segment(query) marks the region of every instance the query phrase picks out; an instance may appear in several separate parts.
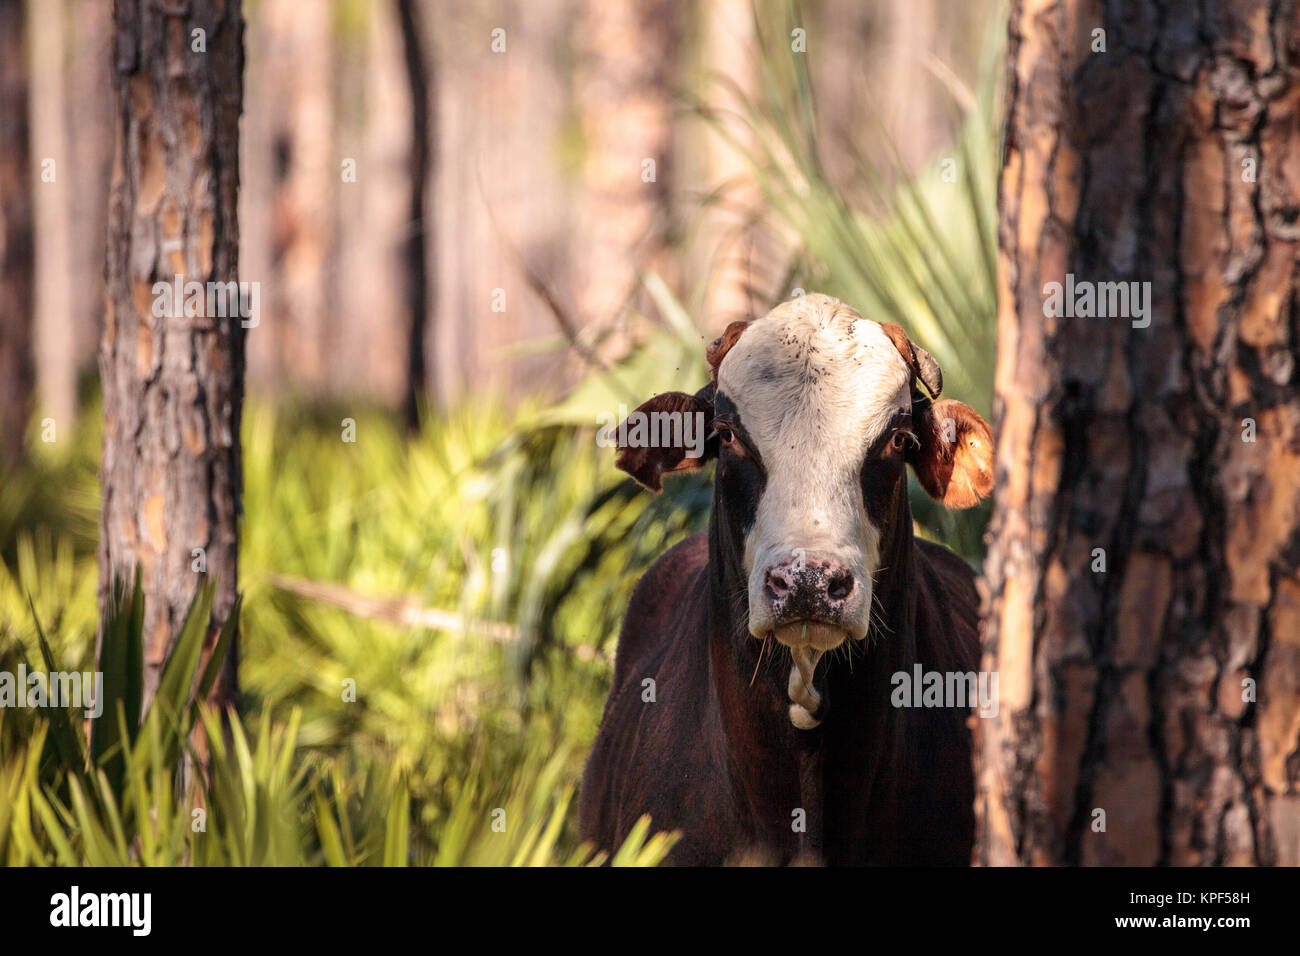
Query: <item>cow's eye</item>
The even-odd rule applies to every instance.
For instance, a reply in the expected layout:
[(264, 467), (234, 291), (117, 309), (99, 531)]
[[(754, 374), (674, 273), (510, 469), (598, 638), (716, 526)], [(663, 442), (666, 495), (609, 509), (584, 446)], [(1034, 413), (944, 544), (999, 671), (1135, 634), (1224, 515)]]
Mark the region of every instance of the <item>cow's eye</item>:
[(742, 438), (736, 434), (732, 428), (724, 421), (719, 420), (714, 422), (713, 426), (723, 448), (727, 449), (736, 458), (749, 459), (750, 455)]

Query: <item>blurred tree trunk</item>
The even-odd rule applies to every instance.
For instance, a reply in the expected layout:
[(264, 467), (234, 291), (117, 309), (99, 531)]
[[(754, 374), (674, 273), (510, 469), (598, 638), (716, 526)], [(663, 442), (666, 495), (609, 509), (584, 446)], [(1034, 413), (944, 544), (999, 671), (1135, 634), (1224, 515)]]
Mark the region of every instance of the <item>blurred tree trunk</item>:
[(426, 259), (426, 245), (436, 249), (436, 240), (432, 237), (436, 217), (427, 214), (426, 200), (430, 158), (437, 154), (433, 144), (436, 128), (436, 117), (431, 114), (430, 103), (436, 101), (430, 91), (436, 89), (433, 64), (425, 57), (422, 27), (413, 0), (397, 0), (397, 11), (401, 28), (407, 77), (411, 103), (411, 144), (409, 164), (409, 233), (405, 240), (405, 261), (404, 278), (409, 324), (407, 375), (404, 414), (407, 429), (415, 430), (418, 426), (420, 405), (430, 393), (425, 351), (428, 316), (428, 277), (430, 273)]
[(33, 238), (32, 193), (33, 171), (30, 160), (26, 60), (23, 54), (24, 38), (23, 0), (0, 0), (0, 145), (0, 260), (0, 467), (16, 464), (23, 456), (23, 440), (31, 405), (34, 374), (32, 343), (33, 291)]
[[(448, 406), (468, 396), (496, 394), (518, 399), (543, 384), (563, 384), (563, 365), (551, 353), (522, 355), (515, 351), (521, 344), (555, 333), (555, 322), (543, 302), (530, 291), (517, 257), (554, 289), (565, 289), (577, 257), (586, 253), (570, 239), (577, 234), (578, 203), (561, 164), (574, 152), (570, 70), (556, 69), (572, 55), (576, 5), (489, 0), (458, 19), (441, 17), (430, 42), (438, 69), (438, 135), (440, 155), (433, 207), (438, 218), (437, 251), (429, 260), (436, 269), (434, 316), (447, 317), (430, 328), (437, 400)], [(506, 30), (489, 52), (493, 29)]]
[[(1230, 0), (1159, 19), (1148, 6), (1110, 7), (1103, 22), (1083, 0), (1017, 0), (1010, 30), (1007, 143), (1001, 189), (1001, 278), (996, 403), (998, 483), (986, 574), (985, 668), (1000, 673), (999, 716), (977, 721), (980, 836), (975, 858), (988, 864), (1300, 864), (1300, 393), (1296, 381), (1296, 303), (1300, 197), (1296, 11), (1292, 6)], [(1118, 318), (1045, 316), (1045, 284), (1078, 282), (1149, 281), (1149, 327), (1137, 308)], [(1094, 51), (1096, 28), (1105, 28), (1106, 52)]]
[(887, 35), (884, 56), (875, 64), (880, 82), (873, 98), (883, 113), (883, 132), (888, 142), (898, 150), (898, 158), (908, 175), (914, 175), (928, 162), (932, 162), (942, 128), (935, 95), (938, 84), (931, 79), (926, 64), (926, 58), (937, 39), (939, 14), (934, 0), (898, 0), (889, 5)]
[(890, 8), (864, 4), (854, 0), (825, 0), (817, 9), (817, 22), (800, 25), (816, 33), (817, 55), (808, 61), (810, 78), (817, 96), (815, 116), (817, 123), (819, 153), (828, 180), (847, 198), (853, 198), (851, 191), (861, 178), (861, 156), (880, 150), (880, 144), (872, 141), (878, 125), (862, 123), (864, 111), (878, 102), (890, 102), (879, 92), (897, 83), (897, 78), (880, 76), (889, 57), (879, 54), (881, 29), (876, 20), (891, 13)]
[(264, 327), (248, 336), (246, 347), (246, 389), (276, 402), (289, 384), (280, 351), (280, 326), (279, 291), (273, 258), (276, 189), (280, 176), (278, 121), (286, 96), (276, 82), (283, 67), (284, 47), (268, 24), (268, 9), (275, 5), (264, 2), (247, 9), (244, 82), (245, 100), (241, 123), (243, 147), (240, 171), (239, 206), (240, 236), (240, 270), (247, 276), (263, 279), (264, 307), (269, 318)]
[[(759, 230), (753, 225), (761, 210), (761, 196), (749, 159), (717, 130), (707, 129), (703, 135), (704, 194), (717, 192), (716, 202), (701, 215), (698, 258), (703, 265), (706, 294), (703, 309), (709, 328), (722, 329), (732, 320), (751, 319), (763, 307), (755, 304), (753, 293), (756, 281), (753, 260)], [(745, 115), (745, 100), (757, 99), (759, 88), (755, 19), (749, 0), (706, 0), (702, 7), (700, 64), (706, 75), (726, 63), (727, 86), (715, 81), (708, 86), (708, 102), (741, 145), (751, 143), (752, 131), (733, 118)], [(776, 290), (778, 301), (791, 290)]]
[(65, 5), (59, 2), (30, 7), (38, 13), (28, 19), (29, 67), (31, 79), (31, 147), (37, 175), (34, 195), (35, 239), (35, 313), (34, 341), (38, 400), (42, 415), (54, 418), (57, 435), (70, 436), (77, 412), (77, 352), (74, 339), (71, 257), (71, 196), (87, 186), (76, 178), (75, 164), (71, 163), (66, 125), (67, 92), (65, 61), (68, 52)]
[(684, 9), (678, 0), (589, 0), (582, 5), (575, 82), (575, 104), (580, 116), (583, 150), (582, 183), (584, 188), (579, 237), (582, 244), (577, 281), (577, 312), (580, 320), (613, 328), (635, 296), (642, 272), (655, 271), (673, 285), (668, 256), (675, 92), (672, 87), (677, 65)]
[(114, 109), (109, 75), (112, 4), (109, 0), (82, 0), (69, 18), (68, 43), (70, 58), (67, 86), (69, 94), (63, 107), (64, 123), (68, 132), (70, 188), (68, 198), (70, 288), (76, 292), (71, 297), (69, 356), (74, 388), (81, 375), (94, 363), (104, 310), (104, 271), (109, 189), (113, 155), (113, 123), (106, 121)]
[[(209, 648), (236, 601), (241, 479), (240, 432), (243, 392), (245, 333), (239, 317), (154, 317), (154, 282), (171, 282), (176, 274), (198, 282), (237, 280), (239, 119), (242, 105), (243, 23), (239, 0), (193, 0), (177, 16), (146, 0), (119, 0), (114, 9), (113, 79), (117, 98), (117, 133), (106, 270), (109, 303), (99, 355), (104, 401), (99, 604), (104, 610), (115, 575), (129, 577), (139, 562), (145, 597), (145, 701), (155, 693), (164, 660), (205, 571), (219, 582), (207, 641)], [(233, 703), (237, 691), (234, 648), (212, 694), (215, 704)], [(199, 30), (207, 52), (192, 50)]]
[[(332, 214), (339, 223), (346, 223), (349, 234), (367, 237), (365, 242), (339, 241), (335, 250), (338, 301), (335, 349), (346, 361), (336, 362), (330, 381), (337, 394), (371, 399), (400, 410), (406, 391), (406, 360), (410, 330), (406, 312), (405, 243), (408, 237), (409, 191), (405, 174), (410, 158), (411, 111), (399, 19), (394, 3), (373, 3), (360, 11), (366, 18), (351, 29), (336, 30), (336, 72), (342, 85), (337, 100), (336, 137), (340, 143), (353, 143), (359, 168), (370, 173), (338, 188)], [(437, 261), (433, 249), (428, 262)]]
[(333, 290), (335, 239), (334, 197), (345, 174), (353, 181), (378, 172), (355, 168), (356, 150), (335, 150), (334, 31), (332, 4), (289, 0), (264, 0), (257, 12), (262, 34), (258, 39), (270, 60), (265, 76), (275, 112), (268, 129), (273, 151), (273, 176), (271, 257), (273, 269), (268, 310), (273, 320), (259, 335), (273, 338), (272, 347), (282, 381), (290, 388), (318, 399), (331, 392), (332, 359), (345, 364), (349, 357), (338, 355)]

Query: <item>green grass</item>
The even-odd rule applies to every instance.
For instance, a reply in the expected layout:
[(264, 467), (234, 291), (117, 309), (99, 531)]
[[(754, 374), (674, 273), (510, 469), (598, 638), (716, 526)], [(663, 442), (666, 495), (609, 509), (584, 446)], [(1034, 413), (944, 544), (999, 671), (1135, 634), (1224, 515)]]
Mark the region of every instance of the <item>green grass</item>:
[[(499, 407), (481, 403), (431, 424), (409, 443), (382, 414), (359, 412), (354, 445), (328, 420), (254, 404), (246, 414), (241, 675), (245, 699), (242, 717), (214, 736), (213, 778), (189, 793), (178, 784), (187, 727), (216, 719), (180, 701), (197, 664), (197, 626), (182, 635), (164, 681), (168, 703), (139, 724), (88, 742), (80, 739), (80, 716), (56, 712), (45, 722), (26, 709), (0, 709), (0, 857), (11, 863), (554, 864), (589, 860), (575, 835), (574, 791), (601, 712), (618, 615), (639, 567), (687, 527), (680, 515), (630, 490), (586, 432), (554, 426), (513, 432)], [(94, 540), (82, 527), (58, 535), (43, 525), (3, 543), (14, 558), (0, 562), (0, 669), (41, 658), (43, 633), (59, 670), (90, 670), (96, 629)], [(287, 578), (331, 583), (351, 595), (402, 597), (464, 617), (465, 628), (410, 627), (299, 597), (278, 586)], [(100, 670), (126, 674), (138, 655), (138, 608), (113, 616)], [(656, 863), (667, 844), (642, 830), (619, 857), (620, 862)], [(65, 482), (67, 464), (39, 458), (27, 475), (6, 480), (6, 487), (48, 485), (54, 468)], [(95, 498), (93, 470), (81, 469), (77, 495)], [(486, 637), (474, 630), (482, 620), (507, 624)], [(206, 831), (193, 831), (191, 812), (206, 809)], [(96, 448), (95, 436), (78, 436), (78, 448)]]

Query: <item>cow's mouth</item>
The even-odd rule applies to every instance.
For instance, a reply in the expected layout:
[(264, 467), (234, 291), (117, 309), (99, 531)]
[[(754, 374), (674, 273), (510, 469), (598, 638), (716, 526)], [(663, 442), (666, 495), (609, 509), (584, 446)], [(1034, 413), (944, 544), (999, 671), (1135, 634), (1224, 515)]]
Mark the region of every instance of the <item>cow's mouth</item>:
[(772, 632), (777, 641), (792, 649), (808, 649), (822, 652), (833, 650), (849, 639), (850, 635), (842, 626), (815, 620), (798, 620), (776, 627)]

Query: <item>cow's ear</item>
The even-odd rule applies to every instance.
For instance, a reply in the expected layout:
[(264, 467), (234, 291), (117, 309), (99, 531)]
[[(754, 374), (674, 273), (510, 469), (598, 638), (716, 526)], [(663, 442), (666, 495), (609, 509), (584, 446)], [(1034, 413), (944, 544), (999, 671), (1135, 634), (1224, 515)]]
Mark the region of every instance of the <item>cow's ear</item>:
[[(719, 439), (713, 428), (714, 385), (710, 384), (694, 395), (678, 392), (663, 393), (640, 405), (618, 428), (619, 448), (616, 465), (643, 486), (656, 493), (662, 491), (662, 475), (695, 470), (718, 455)], [(648, 446), (645, 439), (659, 432), (658, 438), (662, 440), (664, 428), (651, 429), (651, 415), (664, 413), (682, 417), (667, 431), (674, 440), (670, 443), (658, 441)]]
[(921, 485), (931, 497), (951, 508), (969, 508), (989, 495), (993, 488), (993, 436), (990, 426), (979, 414), (960, 402), (944, 400), (933, 403), (914, 402), (914, 413), (922, 403), (927, 406), (917, 419), (919, 446), (909, 452), (908, 458)]

